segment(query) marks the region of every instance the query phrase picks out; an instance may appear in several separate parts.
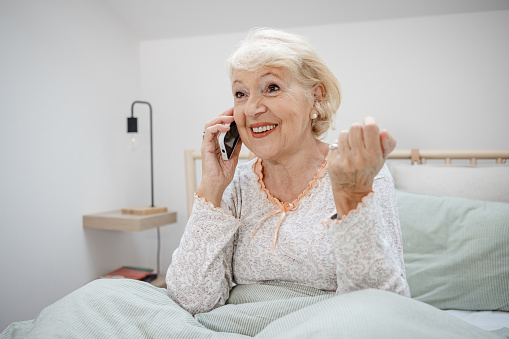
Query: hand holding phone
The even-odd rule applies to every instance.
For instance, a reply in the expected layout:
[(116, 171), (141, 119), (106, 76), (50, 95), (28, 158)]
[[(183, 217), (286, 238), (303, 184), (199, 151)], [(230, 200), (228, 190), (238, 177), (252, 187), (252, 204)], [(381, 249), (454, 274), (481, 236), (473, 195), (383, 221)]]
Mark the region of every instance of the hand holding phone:
[(237, 144), (240, 138), (237, 127), (234, 120), (231, 124), (225, 124), (230, 126), (230, 130), (226, 132), (220, 133), (219, 140), (219, 144), (221, 151), (222, 156), (225, 161), (230, 159)]
[[(236, 128), (229, 125), (234, 121), (233, 106), (205, 124), (205, 132), (201, 147), (202, 161), (202, 179), (197, 189), (196, 194), (200, 197), (210, 202), (216, 207), (220, 206), (223, 194), (227, 186), (232, 182), (237, 164), (237, 158), (232, 156), (239, 152), (234, 150), (234, 144), (238, 143), (243, 144), (239, 141), (235, 142), (235, 135), (233, 135), (233, 141), (228, 141)], [(226, 159), (233, 157), (232, 161), (224, 161), (223, 155)], [(222, 153), (220, 157), (218, 153)]]

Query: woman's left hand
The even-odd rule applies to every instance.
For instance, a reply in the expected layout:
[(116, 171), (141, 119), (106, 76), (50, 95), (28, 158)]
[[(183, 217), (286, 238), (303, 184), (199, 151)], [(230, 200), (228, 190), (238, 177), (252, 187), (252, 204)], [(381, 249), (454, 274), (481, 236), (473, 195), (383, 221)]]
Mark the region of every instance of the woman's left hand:
[(337, 148), (329, 150), (328, 159), (329, 173), (331, 180), (334, 197), (339, 218), (347, 214), (351, 210), (355, 209), (362, 198), (369, 194), (372, 190), (374, 178), (381, 169), (389, 153), (393, 151), (396, 145), (395, 139), (385, 130), (380, 132), (378, 126), (373, 118), (369, 117), (364, 120), (364, 125), (357, 124), (353, 124), (348, 131), (341, 131), (337, 143)]

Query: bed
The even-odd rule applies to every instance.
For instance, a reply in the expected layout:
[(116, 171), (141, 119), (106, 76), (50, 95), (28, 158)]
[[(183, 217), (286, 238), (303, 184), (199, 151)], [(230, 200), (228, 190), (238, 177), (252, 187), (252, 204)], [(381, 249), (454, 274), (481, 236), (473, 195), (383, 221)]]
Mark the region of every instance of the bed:
[[(369, 289), (336, 296), (303, 286), (287, 284), (238, 285), (234, 287), (227, 305), (194, 317), (170, 301), (164, 290), (143, 282), (126, 280), (96, 280), (44, 309), (36, 319), (12, 324), (1, 334), (0, 338), (38, 338), (55, 337), (78, 338), (112, 337), (153, 338), (165, 337), (178, 338), (393, 338), (509, 338), (509, 165), (505, 163), (509, 156), (509, 150), (459, 151), (415, 150), (395, 150), (389, 157), (388, 163), (394, 178), (402, 230), (406, 273), (413, 298), (407, 298), (388, 292)], [(187, 193), (191, 198), (196, 186), (196, 164), (200, 159), (199, 151), (185, 151)], [(240, 156), (246, 161), (251, 155), (243, 151)]]

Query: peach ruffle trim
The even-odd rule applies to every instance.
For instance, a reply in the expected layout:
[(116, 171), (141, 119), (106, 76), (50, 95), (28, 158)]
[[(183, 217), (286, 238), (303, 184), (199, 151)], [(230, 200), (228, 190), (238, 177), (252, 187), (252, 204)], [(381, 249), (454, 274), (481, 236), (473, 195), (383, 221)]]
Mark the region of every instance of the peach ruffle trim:
[(339, 224), (343, 223), (344, 220), (348, 218), (353, 214), (357, 214), (360, 212), (360, 208), (366, 206), (366, 200), (370, 198), (376, 193), (373, 191), (368, 194), (368, 195), (364, 196), (355, 209), (350, 210), (347, 214), (342, 216), (341, 219), (334, 219), (326, 218), (322, 220), (322, 224), (324, 228), (328, 228), (331, 221), (339, 225)]
[(194, 197), (198, 200), (203, 202), (207, 207), (213, 211), (222, 213), (224, 217), (229, 218), (233, 218), (233, 219), (242, 223), (240, 219), (235, 218), (232, 214), (229, 214), (225, 213), (224, 209), (220, 207), (215, 207), (214, 204), (208, 201), (204, 198), (199, 196), (195, 193), (194, 192)]
[(268, 200), (277, 207), (280, 208), (280, 206), (292, 206), (291, 210), (297, 209), (299, 201), (309, 194), (310, 191), (318, 185), (320, 179), (325, 175), (327, 168), (327, 160), (324, 162), (313, 179), (310, 182), (308, 186), (297, 198), (297, 199), (290, 203), (283, 203), (278, 199), (276, 197), (272, 196), (270, 192), (266, 187), (263, 181), (264, 174), (263, 173), (263, 167), (262, 160), (258, 158), (256, 162), (253, 165), (253, 171), (258, 177), (258, 182), (262, 191), (266, 194)]

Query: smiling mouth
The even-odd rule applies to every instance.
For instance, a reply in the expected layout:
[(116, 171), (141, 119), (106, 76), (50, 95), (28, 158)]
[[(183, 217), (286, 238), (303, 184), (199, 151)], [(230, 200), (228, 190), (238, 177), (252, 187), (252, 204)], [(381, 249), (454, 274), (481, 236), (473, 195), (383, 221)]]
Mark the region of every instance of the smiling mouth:
[(254, 127), (253, 126), (252, 131), (257, 134), (262, 133), (269, 131), (273, 129), (278, 126), (275, 123), (274, 125), (270, 125), (258, 127)]

